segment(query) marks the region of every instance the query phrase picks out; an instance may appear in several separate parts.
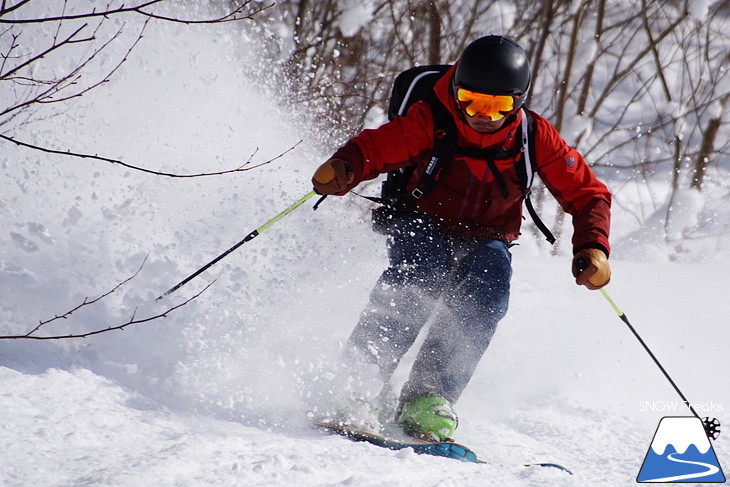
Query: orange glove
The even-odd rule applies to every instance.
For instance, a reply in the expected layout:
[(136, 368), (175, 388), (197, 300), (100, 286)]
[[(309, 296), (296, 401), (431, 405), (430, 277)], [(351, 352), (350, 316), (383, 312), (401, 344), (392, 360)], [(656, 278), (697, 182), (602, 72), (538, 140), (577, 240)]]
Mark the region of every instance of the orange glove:
[(574, 256), (572, 266), (572, 272), (576, 280), (576, 285), (585, 285), (588, 289), (595, 290), (599, 289), (609, 283), (611, 274), (610, 268), (606, 254), (602, 250), (593, 248), (589, 248), (578, 251)]
[(316, 171), (312, 179), (312, 183), (315, 191), (320, 194), (331, 195), (335, 194), (340, 195), (345, 194), (349, 185), (354, 181), (354, 172), (348, 163), (339, 159), (330, 159), (321, 165)]

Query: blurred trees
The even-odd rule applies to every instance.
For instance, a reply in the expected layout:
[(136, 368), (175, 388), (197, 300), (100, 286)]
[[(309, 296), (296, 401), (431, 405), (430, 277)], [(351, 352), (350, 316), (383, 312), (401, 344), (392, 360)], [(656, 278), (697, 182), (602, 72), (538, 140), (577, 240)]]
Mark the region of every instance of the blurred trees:
[[(640, 206), (631, 210), (640, 224), (661, 207), (666, 206), (665, 228), (669, 226), (674, 198), (683, 191), (729, 190), (719, 170), (727, 170), (730, 138), (726, 113), (730, 98), (729, 0), (570, 0), (460, 0), (284, 0), (274, 3), (255, 0), (210, 1), (203, 6), (192, 0), (140, 0), (130, 3), (114, 1), (98, 5), (58, 0), (3, 0), (0, 9), (0, 138), (12, 143), (18, 128), (49, 105), (63, 103), (88, 93), (108, 81), (141, 39), (147, 22), (218, 23), (255, 18), (245, 28), (256, 29), (277, 48), (287, 100), (302, 107), (321, 130), (313, 131), (322, 143), (333, 147), (366, 126), (375, 126), (384, 121), (391, 84), (396, 74), (411, 65), (454, 62), (467, 42), (490, 33), (506, 34), (521, 43), (529, 53), (533, 69), (533, 84), (527, 105), (552, 121), (569, 143), (577, 147), (599, 172), (608, 173), (612, 180), (636, 183), (630, 188), (643, 194)], [(123, 162), (64, 150), (69, 157), (95, 157), (118, 165)], [(668, 192), (656, 192), (653, 183), (660, 180)], [(617, 196), (629, 185), (611, 187)], [(132, 16), (146, 21), (125, 23)], [(277, 52), (267, 53), (267, 58), (277, 59)]]
[[(729, 169), (730, 131), (725, 113), (730, 95), (729, 61), (730, 43), (730, 2), (683, 0), (582, 0), (525, 0), (518, 2), (491, 0), (468, 0), (457, 2), (438, 0), (373, 0), (358, 2), (343, 0), (282, 1), (265, 15), (276, 17), (290, 32), (293, 48), (286, 55), (286, 73), (297, 103), (307, 103), (324, 124), (330, 123), (337, 142), (366, 126), (382, 123), (392, 80), (397, 73), (414, 64), (452, 63), (468, 41), (493, 33), (508, 35), (521, 43), (529, 53), (533, 69), (533, 87), (527, 104), (553, 122), (567, 141), (578, 148), (599, 172), (609, 172), (612, 178), (645, 183), (651, 207), (634, 209), (639, 222), (670, 198), (665, 224), (669, 224), (672, 198), (678, 190), (705, 190), (709, 180), (727, 190), (727, 184), (718, 177), (717, 168)], [(664, 180), (671, 193), (656, 197), (649, 181)]]

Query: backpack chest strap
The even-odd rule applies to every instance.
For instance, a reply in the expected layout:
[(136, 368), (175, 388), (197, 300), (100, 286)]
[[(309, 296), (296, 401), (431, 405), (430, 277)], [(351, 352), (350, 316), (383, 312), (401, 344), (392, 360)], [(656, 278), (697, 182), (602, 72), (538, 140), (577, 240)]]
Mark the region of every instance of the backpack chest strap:
[(457, 155), (478, 159), (483, 159), (504, 160), (517, 158), (521, 152), (520, 148), (504, 149), (506, 148), (495, 148), (483, 149), (458, 147), (456, 151)]
[(504, 178), (496, 165), (495, 160), (512, 159), (519, 153), (519, 150), (509, 150), (492, 148), (492, 149), (457, 148), (457, 154), (459, 155), (475, 159), (485, 161), (488, 167), (499, 187), (502, 195), (506, 200), (509, 196), (509, 191)]

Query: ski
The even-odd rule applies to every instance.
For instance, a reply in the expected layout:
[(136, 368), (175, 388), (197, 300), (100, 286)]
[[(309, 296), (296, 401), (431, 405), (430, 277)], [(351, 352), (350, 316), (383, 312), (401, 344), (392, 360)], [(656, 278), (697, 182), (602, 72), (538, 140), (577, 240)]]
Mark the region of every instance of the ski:
[[(357, 442), (366, 442), (379, 447), (393, 450), (412, 449), (415, 453), (453, 459), (466, 462), (486, 464), (490, 462), (479, 459), (476, 453), (470, 448), (456, 442), (432, 442), (412, 437), (408, 437), (404, 434), (398, 435), (394, 433), (381, 435), (337, 423), (325, 422), (315, 422), (316, 426), (329, 433), (335, 434)], [(564, 466), (554, 463), (532, 463), (523, 465), (527, 467), (546, 467), (555, 468), (572, 475), (571, 471)], [(402, 438), (395, 437), (402, 436)]]

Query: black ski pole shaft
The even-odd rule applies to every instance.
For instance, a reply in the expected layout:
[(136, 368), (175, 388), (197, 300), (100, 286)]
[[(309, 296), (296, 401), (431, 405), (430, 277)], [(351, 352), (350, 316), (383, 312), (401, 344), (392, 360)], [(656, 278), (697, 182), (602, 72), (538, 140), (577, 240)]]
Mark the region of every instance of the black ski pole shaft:
[(599, 290), (612, 307), (619, 317), (627, 326), (661, 371), (693, 415), (704, 422), (684, 395), (671, 377), (661, 364), (654, 354), (630, 322), (625, 314), (617, 305), (614, 300), (610, 297), (604, 287)]
[(177, 284), (156, 299), (159, 300), (171, 294), (211, 267), (244, 244), (259, 235), (287, 215), (317, 194), (315, 191), (311, 191), (293, 204), (265, 223), (250, 233), (243, 239), (211, 261)]

